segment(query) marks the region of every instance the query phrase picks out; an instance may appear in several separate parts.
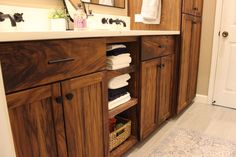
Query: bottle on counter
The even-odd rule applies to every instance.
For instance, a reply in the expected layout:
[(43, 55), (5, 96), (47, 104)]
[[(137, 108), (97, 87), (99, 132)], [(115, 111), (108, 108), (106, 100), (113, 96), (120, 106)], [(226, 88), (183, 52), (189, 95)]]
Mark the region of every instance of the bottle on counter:
[(87, 16), (85, 12), (84, 11), (83, 7), (81, 3), (79, 3), (78, 6), (78, 8), (74, 15), (74, 30), (76, 31), (87, 28)]

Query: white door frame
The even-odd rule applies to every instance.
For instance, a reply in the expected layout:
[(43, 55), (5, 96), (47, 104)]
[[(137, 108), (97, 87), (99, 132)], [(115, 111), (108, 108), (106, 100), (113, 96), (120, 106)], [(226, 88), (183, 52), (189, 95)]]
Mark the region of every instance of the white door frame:
[(216, 3), (215, 23), (214, 28), (213, 44), (212, 49), (212, 53), (211, 68), (210, 75), (208, 95), (208, 103), (211, 104), (212, 104), (213, 100), (213, 98), (215, 86), (216, 73), (217, 67), (218, 54), (220, 42), (220, 39), (221, 35), (219, 35), (219, 31), (221, 30), (222, 14), (223, 8), (223, 1), (225, 0), (217, 0)]

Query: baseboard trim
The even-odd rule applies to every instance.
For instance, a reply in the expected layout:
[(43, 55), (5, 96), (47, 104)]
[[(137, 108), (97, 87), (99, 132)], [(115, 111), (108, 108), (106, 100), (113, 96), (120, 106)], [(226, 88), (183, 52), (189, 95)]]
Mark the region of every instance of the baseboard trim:
[(196, 103), (209, 104), (208, 101), (208, 96), (207, 95), (203, 95), (197, 94), (195, 100)]

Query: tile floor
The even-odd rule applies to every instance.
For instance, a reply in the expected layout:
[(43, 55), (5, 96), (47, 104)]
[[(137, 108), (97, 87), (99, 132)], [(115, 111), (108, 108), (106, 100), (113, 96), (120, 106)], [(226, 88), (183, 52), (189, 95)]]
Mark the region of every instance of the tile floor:
[(130, 151), (124, 157), (146, 157), (148, 153), (147, 152), (151, 151), (155, 144), (156, 145), (172, 131), (178, 128), (191, 129), (189, 130), (197, 131), (201, 133), (206, 134), (213, 137), (219, 138), (236, 142), (236, 110), (215, 106), (210, 105), (206, 104), (194, 103), (191, 107), (186, 110), (182, 115), (177, 118), (169, 120), (166, 125), (163, 126), (160, 130), (155, 132), (147, 139), (143, 142), (137, 145)]

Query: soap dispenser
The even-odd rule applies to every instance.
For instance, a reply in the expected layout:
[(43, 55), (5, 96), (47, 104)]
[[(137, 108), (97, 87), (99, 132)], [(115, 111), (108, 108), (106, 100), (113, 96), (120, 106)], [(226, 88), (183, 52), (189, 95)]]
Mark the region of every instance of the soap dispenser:
[(79, 3), (78, 6), (78, 8), (74, 15), (74, 30), (76, 31), (87, 28), (87, 16), (85, 12), (81, 3)]

